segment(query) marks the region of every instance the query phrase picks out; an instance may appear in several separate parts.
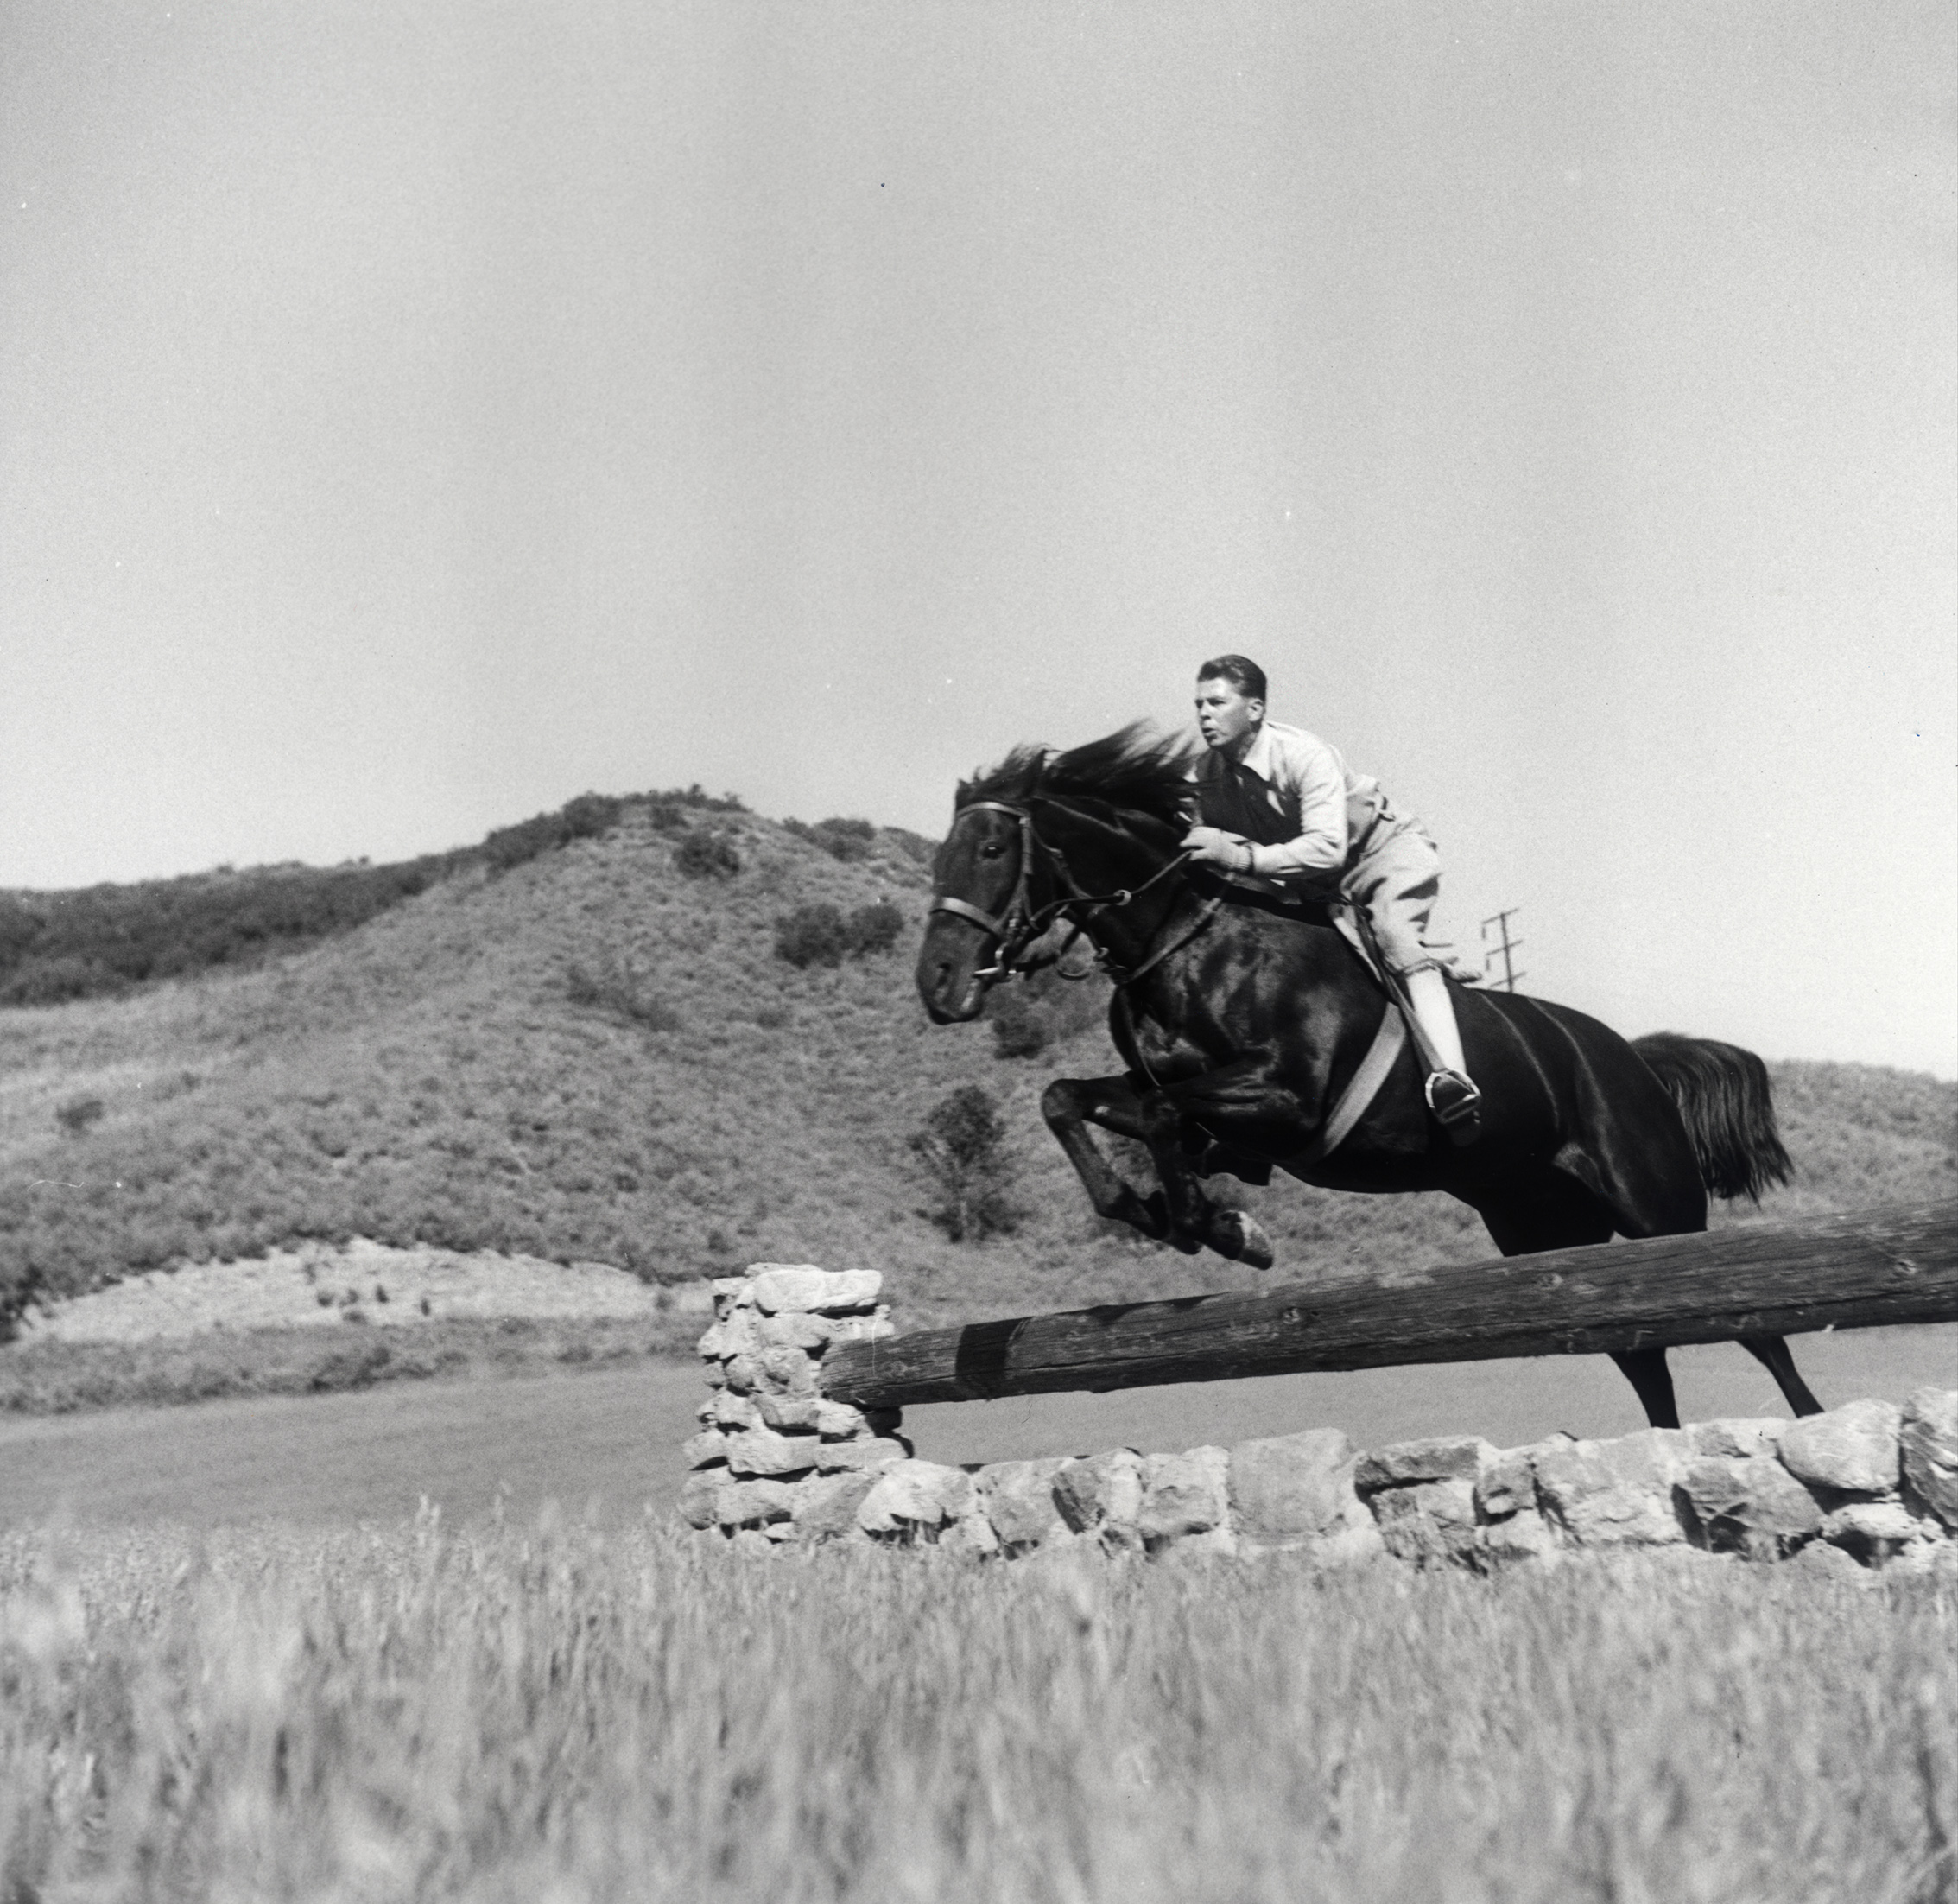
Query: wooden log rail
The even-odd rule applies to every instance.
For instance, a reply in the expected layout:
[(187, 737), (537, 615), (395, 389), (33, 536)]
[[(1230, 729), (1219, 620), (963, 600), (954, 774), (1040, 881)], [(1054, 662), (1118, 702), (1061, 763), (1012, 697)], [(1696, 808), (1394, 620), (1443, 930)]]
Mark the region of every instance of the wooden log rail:
[(1879, 1209), (1803, 1222), (1578, 1247), (1366, 1279), (1352, 1278), (1013, 1318), (836, 1347), (822, 1361), (821, 1385), (828, 1396), (867, 1409), (1071, 1390), (1095, 1391), (1286, 1373), (1671, 1346), (1829, 1330), (1958, 1320), (1958, 1201)]

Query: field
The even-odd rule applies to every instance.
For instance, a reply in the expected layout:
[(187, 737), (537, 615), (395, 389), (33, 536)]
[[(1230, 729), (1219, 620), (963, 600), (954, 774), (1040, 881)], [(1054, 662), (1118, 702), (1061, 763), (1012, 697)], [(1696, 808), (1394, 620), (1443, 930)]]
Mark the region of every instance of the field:
[[(906, 1325), (1250, 1283), (1250, 1272), (1182, 1258), (1095, 1222), (1033, 1108), (1048, 1076), (1105, 1068), (1106, 1038), (1077, 1005), (941, 1034), (922, 1025), (908, 981), (913, 939), (808, 968), (776, 955), (776, 922), (795, 906), (922, 908), (916, 843), (871, 828), (800, 830), (732, 811), (710, 816), (735, 863), (686, 870), (698, 825), (629, 809), (617, 827), (494, 870), (472, 863), (350, 931), (276, 962), (0, 1015), (0, 1314), (189, 1263), (256, 1262), (131, 1289), (198, 1328), (92, 1343), (42, 1333), (1, 1351), (0, 1670), (0, 1904), (113, 1900), (1116, 1900), (1931, 1904), (1958, 1891), (1958, 1583), (1676, 1558), (1476, 1578), (1049, 1558), (981, 1570), (930, 1555), (818, 1554), (764, 1565), (680, 1536), (667, 1513), (699, 1374), (669, 1357), (699, 1327), (655, 1302), (632, 1315), (423, 1313), (397, 1264), (385, 1299), (367, 1246), (511, 1254), (669, 1283), (765, 1257), (884, 1268)], [(1365, 1444), (1451, 1430), (1515, 1441), (1637, 1426), (1631, 1391), (1595, 1357), (914, 1412), (920, 1453), (956, 1462), (1125, 1444), (1169, 1449), (1337, 1421)], [(1953, 1088), (1859, 1067), (1779, 1064), (1774, 1080), (1800, 1176), (1761, 1215), (1950, 1194)], [(1281, 1273), (1485, 1253), (1473, 1219), (1439, 1198), (1344, 1199), (1289, 1186), (1244, 1195), (1281, 1241)], [(947, 1092), (977, 1082), (1003, 1107), (1017, 1219), (979, 1243), (946, 1234), (908, 1139)], [(1816, 1338), (1796, 1351), (1830, 1401), (1948, 1379), (1951, 1330)], [(1689, 1414), (1781, 1412), (1740, 1350), (1718, 1346), (1676, 1356)], [(323, 1297), (308, 1323), (252, 1328), (244, 1300), (292, 1245), (310, 1247)], [(162, 1415), (107, 1405), (205, 1399)]]
[(1254, 1568), (1086, 1564), (1074, 1557), (988, 1571), (882, 1553), (758, 1564), (656, 1529), (495, 1528), (452, 1538), (432, 1515), (389, 1535), (14, 1538), (0, 1553), (0, 1895), (24, 1898), (674, 1900), (1325, 1901), (1933, 1904), (1958, 1882), (1958, 1585), (1709, 1563), (1563, 1570), (1501, 1579), (1316, 1576), (1277, 1560)]

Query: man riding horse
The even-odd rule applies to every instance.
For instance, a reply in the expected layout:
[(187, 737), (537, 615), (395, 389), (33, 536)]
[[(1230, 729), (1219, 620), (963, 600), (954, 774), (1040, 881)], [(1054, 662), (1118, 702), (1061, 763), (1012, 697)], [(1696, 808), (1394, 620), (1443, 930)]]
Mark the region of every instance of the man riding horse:
[(1480, 1127), (1480, 1093), (1469, 1077), (1440, 950), (1427, 942), (1426, 930), (1438, 892), (1439, 853), (1420, 821), (1396, 815), (1375, 779), (1352, 772), (1335, 748), (1309, 732), (1266, 719), (1267, 681), (1261, 667), (1240, 655), (1226, 655), (1205, 663), (1198, 671), (1195, 701), (1199, 730), (1207, 750), (1194, 771), (1201, 822), (1182, 839), (1183, 848), (1232, 885), (1289, 898), (1341, 898), (1366, 918), (1380, 961), (1404, 987), (1429, 1073), (1423, 1088), (1428, 1108), (1458, 1143), (1472, 1142)]
[[(1206, 666), (1199, 702), (1207, 753), (1193, 771), (1188, 749), (1131, 727), (1064, 752), (1026, 745), (957, 790), (952, 825), (935, 861), (934, 895), (916, 976), (928, 1016), (944, 1025), (978, 1018), (990, 987), (1053, 958), (1034, 949), (1061, 918), (1089, 939), (1112, 985), (1109, 1031), (1121, 1070), (1048, 1083), (1041, 1114), (1075, 1168), (1097, 1213), (1175, 1247), (1266, 1268), (1276, 1251), (1253, 1215), (1205, 1187), (1220, 1175), (1263, 1185), (1278, 1170), (1321, 1189), (1366, 1193), (1444, 1191), (1475, 1209), (1505, 1255), (1703, 1230), (1708, 1196), (1752, 1196), (1789, 1176), (1765, 1067), (1755, 1054), (1709, 1039), (1655, 1033), (1630, 1044), (1594, 1019), (1544, 999), (1480, 988), (1451, 999), (1437, 950), (1422, 939), (1437, 884), (1434, 844), (1321, 741), (1264, 720), (1264, 677), (1239, 657)], [(1416, 1063), (1393, 1010), (1326, 903), (1332, 898), (1370, 923), (1385, 977), (1410, 993), (1425, 1050)], [(1678, 1425), (1665, 1349), (1636, 1342), (1612, 1351), (1657, 1427)], [(1735, 1336), (1772, 1372), (1795, 1413), (1819, 1411), (1781, 1338), (1752, 1334), (1737, 1316)], [(1093, 1140), (1098, 1128), (1144, 1146), (1157, 1186), (1131, 1183)], [(1260, 884), (1318, 885), (1278, 898)]]

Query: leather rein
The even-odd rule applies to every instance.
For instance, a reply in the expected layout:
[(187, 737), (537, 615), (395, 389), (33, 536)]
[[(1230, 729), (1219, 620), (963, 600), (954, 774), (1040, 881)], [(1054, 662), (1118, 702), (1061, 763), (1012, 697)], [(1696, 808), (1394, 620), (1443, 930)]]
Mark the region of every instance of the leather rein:
[[(1030, 962), (1022, 957), (1027, 947), (1046, 932), (1056, 918), (1077, 907), (1091, 911), (1124, 907), (1186, 865), (1192, 854), (1181, 851), (1138, 885), (1097, 896), (1080, 891), (1063, 859), (1037, 835), (1029, 809), (996, 800), (981, 800), (962, 808), (958, 817), (986, 809), (1004, 813), (1017, 822), (1020, 835), (1020, 853), (1015, 889), (1004, 914), (997, 916), (964, 900), (944, 895), (935, 896), (928, 913), (946, 912), (976, 923), (998, 942), (995, 962), (973, 975), (989, 986), (1011, 975), (1024, 975), (1060, 961), (1086, 925), (1070, 916), (1072, 930), (1058, 953), (1049, 957)], [(1192, 930), (1159, 947), (1128, 972), (1119, 973), (1099, 947), (1095, 958), (1118, 989), (1131, 983), (1203, 930), (1221, 908), (1221, 898), (1207, 899)], [(1030, 871), (1036, 849), (1043, 854), (1064, 889), (1062, 897), (1036, 909), (1030, 904)], [(1061, 972), (1062, 977), (1085, 978), (1091, 968), (1078, 973)]]

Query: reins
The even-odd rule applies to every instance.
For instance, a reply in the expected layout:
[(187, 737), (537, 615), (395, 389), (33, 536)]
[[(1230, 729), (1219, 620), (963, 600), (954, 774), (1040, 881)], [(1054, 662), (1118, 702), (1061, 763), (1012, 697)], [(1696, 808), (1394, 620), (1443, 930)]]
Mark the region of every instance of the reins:
[[(1125, 908), (1158, 883), (1182, 870), (1193, 855), (1181, 850), (1140, 884), (1098, 896), (1079, 891), (1063, 859), (1039, 838), (1028, 809), (999, 801), (982, 800), (963, 808), (960, 815), (984, 810), (1000, 811), (1017, 822), (1021, 835), (1021, 850), (1014, 891), (1003, 916), (996, 916), (968, 902), (950, 896), (935, 896), (929, 912), (947, 912), (977, 923), (999, 942), (995, 963), (974, 974), (983, 982), (992, 983), (1016, 974), (1022, 976), (1059, 962), (1085, 929), (1085, 922), (1070, 917), (1072, 930), (1057, 953), (1030, 961), (1020, 956), (1063, 913)], [(1127, 974), (1118, 974), (1106, 953), (1097, 947), (1096, 960), (1118, 989), (1131, 983), (1206, 929), (1222, 904), (1220, 898), (1208, 899), (1190, 930), (1156, 949)], [(1066, 890), (1062, 897), (1036, 909), (1030, 905), (1030, 870), (1036, 848), (1043, 854)], [(1077, 972), (1061, 971), (1063, 978), (1084, 979), (1093, 967)]]

